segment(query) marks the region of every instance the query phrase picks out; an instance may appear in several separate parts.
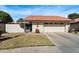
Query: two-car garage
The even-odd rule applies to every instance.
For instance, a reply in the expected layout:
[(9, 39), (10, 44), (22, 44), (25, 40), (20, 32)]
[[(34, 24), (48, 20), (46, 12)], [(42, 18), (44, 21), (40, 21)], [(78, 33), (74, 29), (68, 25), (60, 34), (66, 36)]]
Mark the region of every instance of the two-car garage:
[(45, 23), (44, 26), (44, 32), (65, 32), (65, 25), (63, 23), (59, 24), (55, 23), (57, 24), (47, 23)]

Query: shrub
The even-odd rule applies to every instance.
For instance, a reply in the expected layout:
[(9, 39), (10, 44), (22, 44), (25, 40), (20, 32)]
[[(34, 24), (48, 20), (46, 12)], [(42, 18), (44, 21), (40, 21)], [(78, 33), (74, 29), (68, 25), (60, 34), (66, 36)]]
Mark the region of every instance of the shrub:
[(40, 33), (39, 29), (37, 29), (36, 28), (35, 33)]

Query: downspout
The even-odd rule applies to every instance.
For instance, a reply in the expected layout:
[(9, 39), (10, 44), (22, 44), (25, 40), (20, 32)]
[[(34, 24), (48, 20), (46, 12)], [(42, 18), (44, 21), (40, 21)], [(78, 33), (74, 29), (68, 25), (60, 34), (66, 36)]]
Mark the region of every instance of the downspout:
[(43, 24), (43, 33), (44, 31), (44, 22)]
[(66, 31), (66, 21), (65, 23), (65, 33)]
[(24, 23), (24, 33), (26, 29), (25, 28), (25, 20)]

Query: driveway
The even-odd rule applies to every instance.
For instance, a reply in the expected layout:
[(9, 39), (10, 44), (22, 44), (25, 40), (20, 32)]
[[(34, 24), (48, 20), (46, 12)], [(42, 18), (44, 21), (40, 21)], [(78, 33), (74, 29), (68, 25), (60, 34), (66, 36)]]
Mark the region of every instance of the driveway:
[(54, 41), (54, 44), (57, 46), (55, 46), (60, 52), (65, 53), (78, 53), (79, 51), (79, 36), (74, 34), (68, 33), (46, 33), (46, 34), (50, 39), (53, 43)]

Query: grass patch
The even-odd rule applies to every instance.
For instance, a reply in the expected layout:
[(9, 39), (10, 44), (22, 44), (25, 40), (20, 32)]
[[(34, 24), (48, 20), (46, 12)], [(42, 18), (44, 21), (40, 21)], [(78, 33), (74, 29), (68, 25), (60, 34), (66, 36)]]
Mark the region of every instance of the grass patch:
[(21, 47), (28, 47), (41, 46), (54, 46), (53, 42), (52, 44), (50, 40), (49, 42), (49, 39), (44, 35), (38, 34), (34, 35), (30, 34), (29, 35), (25, 34), (8, 34), (5, 36), (9, 37), (9, 38), (1, 42), (0, 43), (0, 49), (9, 49)]

